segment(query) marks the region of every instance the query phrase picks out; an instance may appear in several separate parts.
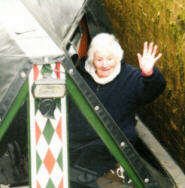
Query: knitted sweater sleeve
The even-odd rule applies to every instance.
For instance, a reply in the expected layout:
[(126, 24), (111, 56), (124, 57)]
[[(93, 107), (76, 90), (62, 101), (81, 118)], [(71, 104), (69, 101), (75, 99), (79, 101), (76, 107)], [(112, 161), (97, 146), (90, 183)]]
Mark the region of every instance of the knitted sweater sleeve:
[(164, 90), (166, 86), (166, 82), (163, 76), (157, 68), (158, 67), (154, 67), (154, 71), (152, 75), (150, 76), (145, 76), (140, 73), (142, 72), (138, 72), (136, 84), (135, 89), (136, 87), (136, 103), (137, 105), (146, 104), (151, 102), (155, 100)]

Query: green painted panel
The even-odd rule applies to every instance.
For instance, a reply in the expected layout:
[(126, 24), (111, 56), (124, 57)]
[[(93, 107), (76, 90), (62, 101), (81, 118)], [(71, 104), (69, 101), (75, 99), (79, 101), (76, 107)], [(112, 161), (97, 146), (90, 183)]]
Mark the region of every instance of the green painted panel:
[(26, 98), (28, 94), (28, 81), (25, 81), (24, 85), (23, 86), (20, 90), (19, 93), (15, 99), (14, 103), (13, 103), (11, 108), (7, 114), (7, 115), (3, 122), (1, 123), (0, 128), (0, 142), (6, 132), (12, 121), (20, 108), (23, 104), (26, 99)]

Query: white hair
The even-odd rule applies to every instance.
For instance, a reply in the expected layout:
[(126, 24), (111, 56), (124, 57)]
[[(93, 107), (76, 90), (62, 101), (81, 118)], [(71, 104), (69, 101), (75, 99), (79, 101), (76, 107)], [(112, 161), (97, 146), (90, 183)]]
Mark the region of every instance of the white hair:
[(94, 54), (97, 51), (101, 52), (106, 51), (113, 53), (114, 56), (117, 63), (120, 62), (123, 57), (124, 52), (115, 36), (113, 34), (105, 33), (99, 33), (93, 38), (90, 44), (90, 46), (87, 55), (88, 55), (87, 60), (88, 63), (92, 63), (93, 62)]
[[(92, 39), (88, 52), (88, 56), (87, 59), (85, 63), (85, 70), (91, 75), (95, 82), (99, 83), (100, 84), (106, 84), (113, 80), (120, 72), (121, 70), (121, 60), (123, 57), (123, 50), (117, 40), (114, 35), (106, 33), (101, 33), (97, 35)], [(100, 78), (96, 73), (96, 69), (93, 62), (94, 60), (94, 53), (97, 51), (103, 53), (105, 52), (112, 53), (114, 57), (116, 62), (116, 66), (113, 72), (108, 76), (104, 78)]]

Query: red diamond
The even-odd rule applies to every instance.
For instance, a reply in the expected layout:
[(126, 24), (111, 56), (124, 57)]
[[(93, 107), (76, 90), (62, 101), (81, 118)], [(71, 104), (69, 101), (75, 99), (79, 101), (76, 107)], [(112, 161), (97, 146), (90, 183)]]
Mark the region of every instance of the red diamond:
[(63, 178), (62, 178), (58, 187), (59, 188), (63, 188)]
[(41, 134), (41, 131), (36, 121), (35, 122), (35, 128), (36, 140), (36, 144), (37, 144)]
[(49, 174), (51, 174), (51, 172), (54, 166), (55, 162), (56, 162), (54, 157), (53, 156), (53, 155), (50, 150), (49, 148), (48, 150), (44, 160), (44, 164), (46, 168), (47, 169)]
[(61, 125), (62, 127), (62, 121), (60, 117), (56, 130), (56, 131), (60, 139), (62, 140), (62, 130)]
[(37, 186), (35, 187), (40, 188), (41, 188), (41, 187), (38, 181), (37, 182)]

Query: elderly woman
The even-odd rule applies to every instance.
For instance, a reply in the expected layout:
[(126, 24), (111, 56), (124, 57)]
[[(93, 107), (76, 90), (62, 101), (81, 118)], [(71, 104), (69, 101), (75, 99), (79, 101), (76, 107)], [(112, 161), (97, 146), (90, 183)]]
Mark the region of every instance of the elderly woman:
[[(78, 69), (82, 76), (100, 100), (132, 144), (135, 144), (137, 140), (137, 135), (135, 127), (136, 124), (135, 115), (136, 106), (150, 103), (159, 96), (165, 88), (166, 83), (164, 78), (155, 65), (162, 55), (161, 53), (157, 55), (157, 46), (152, 43), (145, 42), (144, 45), (143, 54), (137, 54), (140, 69), (125, 63), (123, 59), (123, 51), (119, 43), (113, 35), (106, 33), (100, 33), (92, 39), (88, 52), (88, 57), (82, 58)], [(71, 166), (78, 166), (84, 169), (92, 171), (98, 176), (101, 176), (115, 166), (116, 162), (105, 146), (92, 128), (88, 125), (87, 121), (81, 119), (79, 115), (75, 114), (72, 110), (71, 114), (73, 119), (69, 123), (69, 136), (70, 148)]]

